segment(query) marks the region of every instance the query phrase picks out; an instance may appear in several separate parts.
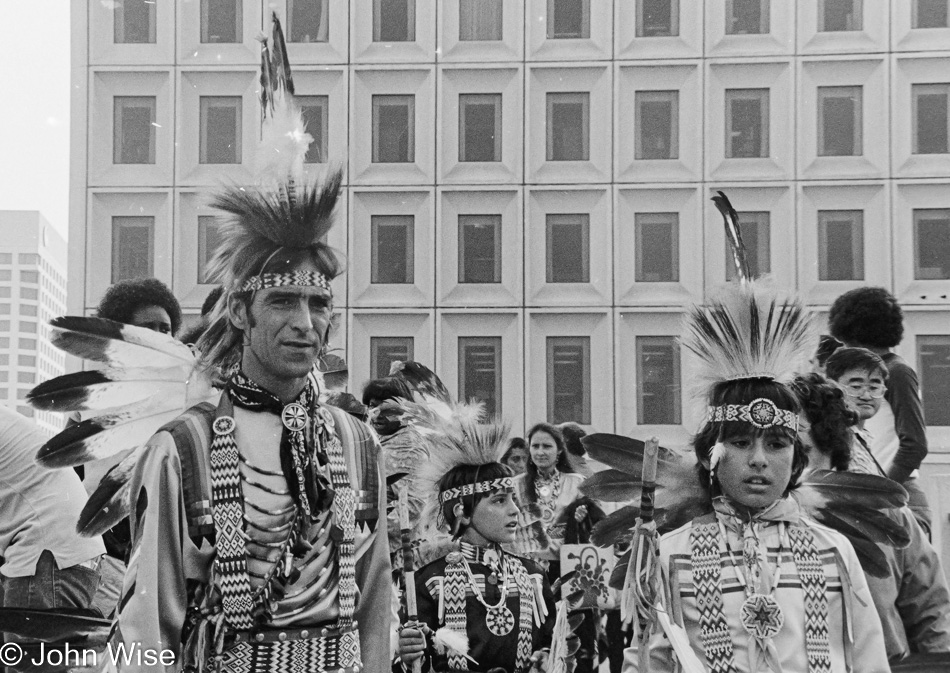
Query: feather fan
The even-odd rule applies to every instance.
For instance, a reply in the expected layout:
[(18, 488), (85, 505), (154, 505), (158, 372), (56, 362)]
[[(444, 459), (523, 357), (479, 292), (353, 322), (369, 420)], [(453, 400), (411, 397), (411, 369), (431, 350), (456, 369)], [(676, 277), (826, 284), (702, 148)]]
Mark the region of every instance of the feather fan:
[(39, 384), (28, 393), (27, 400), (34, 408), (47, 411), (64, 412), (112, 409), (153, 397), (166, 399), (185, 396), (185, 383), (181, 380), (160, 378), (165, 371), (184, 379), (179, 367), (168, 370), (161, 370), (155, 373), (145, 370), (111, 372), (104, 370), (92, 370), (63, 375)]
[(111, 469), (102, 479), (96, 489), (90, 496), (79, 516), (76, 527), (77, 533), (85, 537), (94, 537), (103, 534), (131, 514), (130, 480), (135, 467), (147, 449), (145, 445), (136, 448)]
[(392, 361), (389, 376), (401, 379), (414, 391), (428, 399), (435, 399), (449, 405), (453, 404), (452, 396), (439, 377), (426, 366), (414, 361), (397, 361)]
[(188, 347), (169, 336), (144, 328), (95, 317), (63, 316), (50, 320), (50, 341), (55, 347), (79, 358), (105, 363), (117, 369), (166, 368), (194, 365), (195, 357)]

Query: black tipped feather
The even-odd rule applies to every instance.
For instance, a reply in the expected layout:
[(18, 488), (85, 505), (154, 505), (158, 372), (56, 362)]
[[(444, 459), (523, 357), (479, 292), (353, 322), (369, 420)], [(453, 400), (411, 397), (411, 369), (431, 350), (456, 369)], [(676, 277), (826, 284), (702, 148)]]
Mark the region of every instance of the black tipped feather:
[[(638, 479), (642, 472), (643, 458), (645, 446), (643, 441), (625, 436), (607, 433), (593, 433), (581, 438), (581, 442), (592, 458), (610, 467), (633, 476)], [(663, 447), (659, 447), (658, 462), (658, 472), (663, 469), (663, 464), (671, 464), (679, 461), (680, 457), (672, 451)]]
[(742, 239), (739, 216), (723, 191), (717, 191), (717, 195), (711, 198), (723, 217), (727, 243), (731, 251), (738, 278), (742, 281), (752, 280), (744, 244)]
[(85, 537), (93, 537), (101, 535), (129, 516), (131, 511), (130, 488), (130, 480), (135, 467), (147, 448), (141, 445), (124, 458), (103, 477), (95, 491), (91, 494), (79, 517), (76, 529), (78, 534)]
[(629, 474), (612, 468), (594, 474), (585, 480), (580, 487), (581, 492), (590, 497), (605, 502), (627, 502), (639, 498), (641, 493), (641, 484)]
[(414, 361), (393, 361), (389, 375), (403, 380), (409, 385), (410, 389), (423, 395), (437, 399), (448, 404), (452, 404), (452, 397), (444, 384), (438, 376), (426, 366)]

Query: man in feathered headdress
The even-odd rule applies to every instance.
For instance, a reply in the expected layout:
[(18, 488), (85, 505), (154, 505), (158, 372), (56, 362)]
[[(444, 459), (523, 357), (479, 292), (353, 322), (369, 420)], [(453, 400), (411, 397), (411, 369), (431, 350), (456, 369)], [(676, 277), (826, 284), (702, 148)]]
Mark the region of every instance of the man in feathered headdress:
[[(321, 403), (319, 384), (310, 372), (327, 343), (333, 308), (331, 282), (343, 269), (336, 252), (324, 243), (340, 191), (340, 172), (317, 184), (304, 179), (302, 161), (309, 139), (292, 98), (292, 85), (275, 16), (273, 63), (265, 45), (262, 84), (265, 113), (263, 160), (266, 168), (258, 185), (223, 189), (211, 202), (222, 217), (222, 242), (213, 261), (213, 274), (226, 287), (207, 330), (198, 344), (202, 366), (226, 382), (218, 404), (200, 403), (153, 436), (131, 479), (133, 549), (116, 624), (116, 639), (138, 652), (171, 650), (176, 662), (163, 670), (263, 672), (388, 670), (390, 662), (390, 567), (385, 530), (385, 504), (378, 443), (368, 427), (340, 410)], [(134, 659), (123, 670), (157, 670)]]

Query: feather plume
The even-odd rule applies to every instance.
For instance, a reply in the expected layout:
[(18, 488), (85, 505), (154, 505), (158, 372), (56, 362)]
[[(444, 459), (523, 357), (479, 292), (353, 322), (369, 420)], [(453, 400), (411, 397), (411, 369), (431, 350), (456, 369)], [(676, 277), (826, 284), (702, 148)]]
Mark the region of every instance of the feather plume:
[(435, 632), (433, 639), (433, 644), (436, 651), (440, 654), (453, 654), (463, 656), (477, 664), (469, 655), (469, 641), (467, 633), (456, 631), (447, 627), (442, 627)]
[(94, 418), (88, 419), (67, 428), (53, 437), (39, 449), (36, 459), (39, 464), (48, 468), (71, 467), (114, 455), (142, 444), (161, 427), (175, 418), (184, 411), (179, 400), (164, 400), (150, 398)]
[[(185, 396), (184, 381), (163, 379), (146, 370), (137, 370), (129, 372), (111, 372), (104, 370), (92, 370), (67, 374), (39, 384), (28, 393), (27, 400), (36, 409), (59, 412), (86, 411), (90, 410), (99, 411), (111, 409), (155, 397), (165, 399)], [(170, 372), (181, 375), (179, 367), (157, 373)]]
[(427, 398), (439, 400), (446, 404), (450, 405), (454, 402), (448, 390), (438, 376), (426, 366), (414, 361), (401, 361), (395, 360), (391, 365), (389, 376), (401, 379), (414, 391)]
[(713, 386), (725, 381), (753, 378), (769, 378), (787, 384), (813, 352), (817, 337), (812, 317), (803, 303), (795, 298), (782, 299), (755, 283), (749, 282), (731, 288), (705, 306), (694, 306), (688, 311), (682, 345), (698, 356), (698, 386), (705, 395)]
[(739, 216), (723, 191), (717, 191), (717, 195), (711, 198), (724, 220), (726, 242), (731, 251), (737, 275), (741, 283), (752, 280), (744, 244), (742, 240)]
[(627, 502), (639, 497), (642, 483), (629, 474), (615, 469), (610, 468), (594, 474), (583, 482), (580, 489), (586, 496), (605, 502)]
[[(624, 436), (607, 433), (592, 433), (581, 438), (581, 443), (593, 459), (619, 471), (639, 477), (642, 473), (645, 443), (641, 440)], [(660, 446), (658, 450), (658, 472), (680, 463), (683, 459), (682, 454)]]
[(131, 514), (130, 479), (137, 464), (148, 448), (144, 445), (137, 447), (114, 466), (102, 479), (96, 489), (89, 497), (78, 518), (76, 530), (79, 535), (86, 537), (93, 537), (103, 534)]
[(65, 316), (50, 320), (50, 341), (55, 347), (77, 357), (107, 364), (114, 369), (127, 369), (189, 367), (194, 365), (195, 357), (188, 347), (169, 336), (144, 328), (95, 317)]

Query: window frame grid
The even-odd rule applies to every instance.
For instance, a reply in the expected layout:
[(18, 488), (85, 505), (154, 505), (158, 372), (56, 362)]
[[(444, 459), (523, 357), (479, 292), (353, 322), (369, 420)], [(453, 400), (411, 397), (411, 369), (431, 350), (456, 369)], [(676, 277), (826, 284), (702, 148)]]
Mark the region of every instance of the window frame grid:
[[(155, 264), (156, 234), (156, 217), (152, 215), (139, 215), (135, 216), (113, 215), (111, 219), (111, 257), (110, 282), (115, 283), (123, 280), (141, 277), (154, 277)], [(145, 274), (118, 277), (116, 272), (120, 269), (121, 255), (121, 229), (146, 229), (147, 235), (148, 247), (145, 254), (147, 259), (147, 269)]]
[(679, 37), (680, 33), (680, 15), (679, 8), (680, 0), (666, 0), (670, 7), (669, 33), (657, 34), (647, 34), (646, 27), (644, 23), (644, 4), (646, 0), (636, 0), (636, 25), (635, 34), (637, 38), (646, 38)]
[(914, 282), (927, 281), (943, 281), (950, 280), (950, 253), (944, 263), (942, 276), (921, 276), (921, 268), (931, 269), (936, 267), (921, 267), (921, 251), (920, 226), (925, 214), (943, 213), (942, 219), (946, 224), (947, 234), (944, 238), (950, 237), (950, 208), (914, 208), (912, 212), (913, 234), (913, 256), (914, 260), (913, 277)]
[(817, 33), (823, 33), (846, 32), (860, 32), (864, 30), (864, 23), (863, 0), (849, 0), (852, 4), (852, 22), (857, 26), (838, 30), (833, 30), (826, 28), (828, 16), (828, 11), (829, 3), (839, 2), (841, 0), (818, 0), (817, 19)]
[[(243, 143), (243, 96), (225, 95), (213, 95), (209, 96), (199, 96), (199, 141), (198, 162), (199, 166), (239, 166), (244, 162)], [(234, 147), (233, 153), (234, 161), (224, 162), (208, 162), (209, 143), (210, 139), (208, 129), (209, 120), (208, 116), (211, 108), (226, 108), (231, 108), (235, 112)], [(212, 103), (224, 103), (228, 105), (215, 105)]]
[(112, 4), (113, 14), (113, 43), (117, 45), (157, 44), (157, 2), (144, 0), (140, 4), (147, 5), (148, 17), (148, 39), (144, 41), (127, 41), (124, 39), (126, 30), (125, 21), (125, 4), (130, 0), (117, 0)]
[(581, 402), (581, 418), (564, 419), (583, 425), (590, 425), (592, 418), (591, 400), (592, 396), (591, 359), (591, 336), (556, 336), (550, 335), (545, 337), (546, 407), (546, 417), (548, 422), (553, 423), (563, 422), (555, 419), (556, 399), (554, 368), (555, 370), (554, 353), (556, 346), (580, 346), (582, 371), (580, 396)]
[[(928, 347), (939, 346), (950, 350), (950, 335), (944, 334), (917, 334), (915, 341), (915, 362), (920, 379), (920, 389), (924, 414), (927, 426), (937, 428), (947, 428), (950, 424), (950, 413), (947, 409), (944, 398), (935, 394), (928, 393), (927, 388), (929, 380), (928, 372), (932, 370), (925, 366), (924, 360), (925, 356), (924, 349)], [(946, 422), (938, 422), (932, 409), (944, 410), (945, 418), (938, 419)], [(950, 379), (950, 364), (944, 377)], [(944, 386), (950, 388), (950, 380)], [(941, 339), (944, 343), (934, 343)], [(932, 408), (928, 414), (928, 407)]]
[[(950, 83), (911, 83), (911, 111), (912, 139), (911, 156), (939, 156), (950, 154)], [(941, 152), (920, 152), (920, 129), (919, 125), (918, 100), (920, 95), (939, 91), (945, 98), (945, 150)]]
[[(816, 157), (859, 157), (864, 155), (863, 140), (863, 85), (847, 85), (843, 86), (834, 85), (830, 86), (817, 86), (816, 91), (817, 110)], [(846, 96), (832, 94), (845, 92), (849, 91), (854, 104), (852, 144), (853, 150), (852, 154), (837, 154), (828, 152), (828, 148), (824, 146), (825, 136), (825, 117), (824, 102), (829, 99), (836, 98), (846, 98)]]
[[(504, 40), (504, 0), (459, 0), (458, 42), (462, 43), (485, 42), (500, 42)], [(498, 23), (497, 28), (498, 38), (474, 38), (463, 37), (463, 26), (465, 22), (467, 13), (474, 17), (472, 34), (477, 33), (479, 15), (484, 15), (480, 11), (488, 2), (492, 3), (491, 14), (497, 14)], [(492, 33), (496, 32), (493, 26)], [(466, 7), (471, 8), (466, 11)]]
[[(591, 152), (590, 121), (590, 92), (570, 92), (550, 91), (545, 93), (546, 121), (546, 142), (545, 161), (550, 162), (581, 161), (590, 161)], [(567, 105), (569, 97), (578, 97), (581, 107), (582, 132), (581, 137), (581, 157), (563, 159), (555, 158), (555, 135), (553, 113), (554, 105)]]
[[(817, 278), (819, 282), (863, 282), (866, 277), (864, 260), (865, 256), (864, 247), (864, 211), (857, 209), (817, 209), (816, 220), (818, 240), (818, 274)], [(853, 278), (827, 278), (829, 267), (828, 230), (828, 224), (836, 217), (842, 219), (850, 215), (851, 234), (852, 262), (851, 266)]]
[[(634, 217), (634, 232), (635, 248), (634, 271), (634, 283), (680, 283), (679, 212), (675, 211), (669, 212), (635, 212)], [(648, 280), (643, 277), (643, 257), (644, 253), (643, 236), (643, 225), (650, 225), (667, 224), (671, 227), (670, 237), (671, 244), (670, 255), (670, 278), (666, 280)], [(661, 217), (672, 216), (664, 221), (659, 221)], [(646, 221), (651, 219), (658, 220), (653, 222)]]
[[(411, 164), (415, 162), (415, 94), (372, 94), (371, 99), (372, 118), (371, 123), (372, 137), (371, 164), (383, 164), (387, 165), (398, 164)], [(406, 159), (399, 161), (380, 161), (380, 143), (381, 139), (379, 109), (385, 106), (385, 100), (405, 99), (407, 112), (407, 146)]]
[(493, 406), (489, 406), (487, 400), (478, 399), (485, 404), (486, 413), (500, 417), (503, 413), (503, 336), (459, 336), (457, 338), (458, 384), (457, 388), (458, 400), (463, 402), (477, 398), (467, 395), (467, 372), (466, 347), (479, 347), (492, 346), (494, 363), (493, 365), (494, 391)]
[(922, 27), (919, 25), (920, 19), (920, 4), (927, 0), (912, 0), (911, 5), (911, 28), (915, 30), (944, 29), (950, 27), (950, 10), (947, 6), (946, 0), (941, 0), (943, 8), (947, 8), (947, 12), (945, 16), (947, 20), (942, 26), (928, 26)]
[(411, 336), (369, 336), (371, 377), (374, 379), (389, 376), (389, 368), (384, 372), (380, 371), (377, 366), (379, 363), (379, 349), (388, 348), (397, 342), (404, 342), (408, 347), (404, 349), (406, 353), (406, 360), (414, 360), (415, 351), (415, 337)]
[[(371, 258), (370, 279), (370, 285), (415, 285), (415, 214), (371, 214), (370, 219)], [(404, 239), (406, 248), (406, 273), (404, 282), (386, 283), (379, 280), (380, 275), (380, 244), (379, 235), (381, 227), (402, 227), (405, 233)]]
[[(499, 163), (503, 161), (502, 147), (503, 131), (503, 93), (472, 93), (460, 94), (458, 104), (459, 113), (458, 126), (458, 163)], [(489, 99), (494, 108), (493, 159), (465, 159), (468, 132), (466, 124), (467, 104), (471, 103), (483, 105), (487, 102), (477, 102), (481, 99)]]
[[(458, 278), (457, 283), (461, 285), (502, 284), (502, 234), (503, 218), (502, 214), (474, 214), (460, 213), (457, 217), (458, 265)], [(476, 227), (482, 224), (474, 220), (483, 219), (492, 221), (483, 223), (489, 225), (493, 230), (494, 246), (493, 244), (494, 266), (493, 281), (464, 281), (466, 260), (465, 256), (466, 248), (464, 230), (468, 227)]]
[(296, 2), (308, 2), (308, 0), (286, 0), (286, 40), (288, 44), (314, 44), (318, 45), (329, 44), (329, 8), (330, 0), (312, 0), (318, 3), (320, 8), (319, 17), (320, 25), (316, 39), (302, 40), (294, 40), (294, 34), (293, 15)]
[(375, 44), (384, 43), (412, 43), (416, 41), (416, 0), (396, 0), (405, 3), (407, 20), (406, 31), (407, 39), (403, 40), (382, 40), (381, 38), (383, 31), (383, 21), (382, 14), (384, 2), (393, 2), (393, 0), (373, 0), (372, 31), (372, 42)]
[[(113, 96), (113, 143), (112, 164), (125, 166), (156, 165), (157, 143), (156, 129), (158, 100), (156, 95), (130, 95), (128, 96)], [(150, 114), (148, 126), (148, 137), (147, 160), (133, 162), (121, 160), (125, 146), (123, 129), (124, 117), (119, 113), (130, 107), (148, 107)], [(121, 103), (130, 101), (149, 102), (148, 106), (126, 106)]]
[[(676, 341), (677, 336), (653, 335), (634, 335), (635, 351), (637, 426), (646, 426), (662, 425), (677, 426), (682, 425), (683, 421), (682, 396), (682, 361), (680, 349)], [(672, 417), (672, 422), (661, 423), (645, 418), (645, 397), (644, 386), (647, 382), (643, 374), (645, 369), (643, 349), (651, 344), (659, 345), (662, 340), (663, 346), (671, 348), (674, 381), (671, 385), (672, 391), (671, 397), (673, 402)]]
[[(671, 90), (637, 90), (634, 95), (635, 115), (634, 131), (635, 135), (635, 141), (634, 160), (639, 161), (666, 161), (679, 160), (679, 89)], [(660, 158), (644, 156), (644, 144), (642, 118), (642, 103), (655, 103), (658, 102), (669, 102), (671, 113), (670, 117), (669, 156)], [(669, 95), (669, 100), (663, 100)]]
[[(769, 87), (755, 87), (753, 88), (728, 88), (724, 89), (725, 112), (724, 116), (725, 124), (725, 159), (758, 159), (770, 157), (771, 141), (770, 125), (771, 91)], [(734, 156), (733, 137), (741, 132), (733, 132), (733, 103), (742, 100), (754, 100), (759, 100), (759, 122), (760, 126), (759, 137), (759, 154), (746, 156)], [(756, 92), (756, 96), (743, 96), (738, 92)]]
[[(231, 0), (235, 11), (235, 39), (224, 41), (205, 39), (209, 37), (210, 25), (210, 3), (214, 0), (200, 0), (200, 4), (199, 11), (200, 15), (199, 28), (199, 44), (205, 45), (210, 44), (220, 45), (223, 44), (241, 44), (243, 41), (243, 0)], [(288, 0), (288, 2), (293, 2), (293, 0)]]
[(725, 0), (724, 33), (726, 35), (740, 36), (757, 35), (767, 35), (771, 34), (771, 0), (757, 0), (760, 9), (759, 26), (759, 32), (738, 32), (733, 29), (737, 22), (735, 7), (737, 0)]
[[(567, 284), (589, 284), (591, 280), (591, 261), (590, 257), (591, 239), (591, 230), (590, 213), (545, 213), (545, 283), (562, 285)], [(555, 272), (555, 265), (553, 257), (553, 229), (560, 226), (579, 226), (581, 230), (581, 237), (582, 245), (580, 253), (581, 264), (580, 275), (587, 280), (571, 281), (559, 281), (553, 280)], [(565, 221), (574, 217), (579, 218), (578, 222)], [(554, 221), (562, 217), (564, 221)]]

